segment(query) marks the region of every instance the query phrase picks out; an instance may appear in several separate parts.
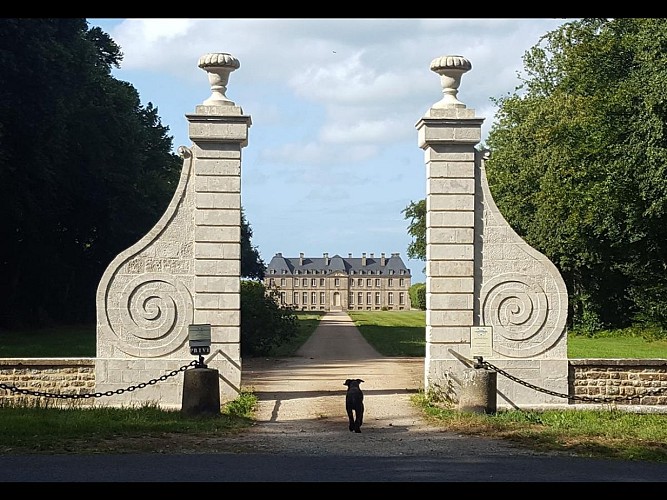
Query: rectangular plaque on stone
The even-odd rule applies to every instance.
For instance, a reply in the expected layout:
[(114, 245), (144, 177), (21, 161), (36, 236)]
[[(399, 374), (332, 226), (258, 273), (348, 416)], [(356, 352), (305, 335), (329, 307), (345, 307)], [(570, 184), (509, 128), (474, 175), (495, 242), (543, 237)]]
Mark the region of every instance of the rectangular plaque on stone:
[(471, 345), (471, 357), (479, 356), (484, 357), (491, 357), (493, 353), (492, 331), (493, 331), (491, 326), (473, 326), (471, 329), (470, 339)]

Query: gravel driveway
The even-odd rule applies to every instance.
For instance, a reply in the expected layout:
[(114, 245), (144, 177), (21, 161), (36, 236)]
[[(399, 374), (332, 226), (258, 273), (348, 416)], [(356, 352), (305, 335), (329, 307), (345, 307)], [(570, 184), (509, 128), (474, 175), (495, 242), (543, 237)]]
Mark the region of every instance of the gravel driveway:
[[(463, 453), (468, 454), (475, 448), (486, 454), (538, 454), (532, 451), (518, 450), (502, 442), (453, 434), (444, 429), (428, 425), (417, 408), (410, 401), (411, 396), (423, 388), (424, 372), (424, 358), (384, 357), (366, 342), (348, 315), (342, 312), (331, 312), (322, 317), (320, 324), (314, 333), (293, 358), (243, 360), (242, 387), (253, 389), (259, 400), (256, 414), (257, 424), (233, 439), (237, 445), (243, 444), (254, 451), (302, 454), (335, 454), (379, 456), (422, 455), (445, 455), (451, 457)], [(365, 399), (365, 414), (361, 434), (350, 432), (345, 411), (345, 387), (342, 383), (348, 378), (361, 378)]]

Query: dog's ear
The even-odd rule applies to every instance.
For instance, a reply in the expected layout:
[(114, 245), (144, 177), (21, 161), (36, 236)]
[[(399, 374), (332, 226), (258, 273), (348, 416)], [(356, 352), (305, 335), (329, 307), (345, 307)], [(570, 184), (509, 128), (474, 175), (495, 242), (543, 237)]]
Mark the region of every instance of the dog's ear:
[(365, 381), (361, 379), (357, 379), (357, 382), (360, 383), (361, 383)]
[(348, 379), (346, 380), (345, 380), (344, 384), (345, 386), (349, 386), (351, 381), (352, 380)]

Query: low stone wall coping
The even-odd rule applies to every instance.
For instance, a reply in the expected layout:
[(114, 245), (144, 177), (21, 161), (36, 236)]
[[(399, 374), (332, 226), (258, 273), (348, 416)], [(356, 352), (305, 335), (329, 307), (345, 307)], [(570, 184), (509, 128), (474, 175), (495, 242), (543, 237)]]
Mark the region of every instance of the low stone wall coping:
[(667, 366), (667, 359), (628, 359), (624, 358), (620, 359), (592, 359), (569, 359), (568, 361), (570, 365), (575, 366), (621, 366), (625, 367), (636, 366)]
[(0, 367), (17, 366), (33, 367), (38, 366), (85, 366), (94, 365), (96, 362), (96, 358), (0, 358)]

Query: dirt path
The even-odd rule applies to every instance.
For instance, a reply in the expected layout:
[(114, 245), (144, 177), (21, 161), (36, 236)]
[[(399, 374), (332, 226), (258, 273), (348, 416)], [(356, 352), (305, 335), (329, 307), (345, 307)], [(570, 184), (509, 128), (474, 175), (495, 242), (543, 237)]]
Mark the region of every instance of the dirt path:
[[(242, 387), (251, 388), (258, 398), (257, 425), (233, 438), (236, 445), (244, 445), (252, 450), (302, 454), (343, 454), (391, 456), (402, 455), (454, 455), (478, 446), (486, 453), (507, 453), (508, 446), (503, 443), (460, 436), (427, 424), (420, 412), (410, 401), (410, 397), (423, 387), (424, 358), (385, 358), (369, 345), (346, 313), (329, 313), (323, 317), (316, 331), (293, 358), (243, 360)], [(345, 411), (345, 387), (342, 383), (348, 378), (362, 378), (365, 382), (361, 385), (365, 398), (365, 416), (361, 434), (350, 432)]]

